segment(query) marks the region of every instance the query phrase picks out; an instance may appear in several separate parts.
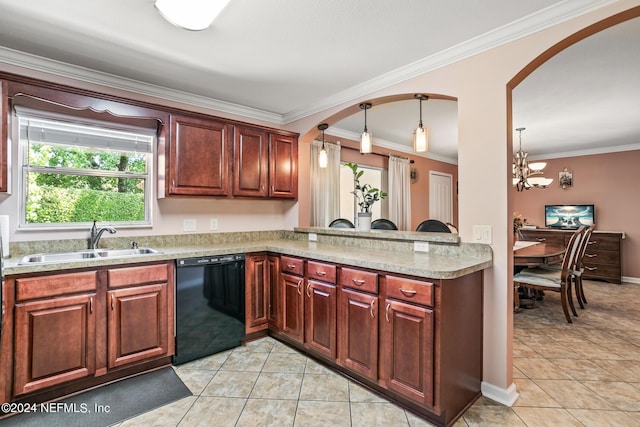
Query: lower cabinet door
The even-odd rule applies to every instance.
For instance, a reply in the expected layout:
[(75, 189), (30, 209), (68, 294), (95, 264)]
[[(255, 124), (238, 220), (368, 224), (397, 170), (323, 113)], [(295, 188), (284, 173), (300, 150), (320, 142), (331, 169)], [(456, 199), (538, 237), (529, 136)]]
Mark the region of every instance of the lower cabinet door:
[(43, 300), (36, 300), (15, 305), (15, 339), (14, 394), (20, 395), (65, 382), (94, 375), (95, 369), (96, 329), (96, 317), (94, 311), (95, 293)]
[(345, 289), (341, 289), (339, 297), (339, 312), (338, 329), (339, 340), (338, 361), (341, 365), (354, 371), (376, 382), (378, 376), (378, 296), (368, 294)]
[(305, 343), (306, 347), (335, 361), (337, 348), (336, 341), (336, 315), (337, 299), (336, 286), (319, 282), (312, 280), (308, 280), (305, 292)]
[(424, 405), (433, 406), (433, 351), (433, 322), (434, 318), (433, 311), (427, 308), (387, 299), (385, 303), (385, 312), (384, 317), (381, 321), (381, 359), (380, 363), (381, 369), (380, 375), (382, 384), (388, 389)]
[(154, 357), (167, 355), (169, 350), (168, 323), (168, 312), (167, 283), (161, 283), (114, 290), (109, 291), (107, 295), (108, 327), (108, 367), (112, 368)]
[(283, 308), (283, 333), (301, 343), (305, 342), (304, 341), (304, 278), (287, 274), (281, 274), (281, 284)]

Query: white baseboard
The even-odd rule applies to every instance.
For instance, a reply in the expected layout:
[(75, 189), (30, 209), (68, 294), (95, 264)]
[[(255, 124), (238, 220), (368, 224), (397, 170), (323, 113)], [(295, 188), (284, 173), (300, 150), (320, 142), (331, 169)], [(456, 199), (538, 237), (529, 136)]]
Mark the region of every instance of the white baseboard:
[(511, 407), (516, 401), (519, 397), (515, 384), (513, 383), (506, 389), (498, 387), (492, 384), (483, 381), (481, 384), (481, 389), (483, 396), (506, 406)]
[(622, 281), (623, 283), (640, 284), (640, 278), (634, 277), (629, 277), (624, 276), (622, 277)]

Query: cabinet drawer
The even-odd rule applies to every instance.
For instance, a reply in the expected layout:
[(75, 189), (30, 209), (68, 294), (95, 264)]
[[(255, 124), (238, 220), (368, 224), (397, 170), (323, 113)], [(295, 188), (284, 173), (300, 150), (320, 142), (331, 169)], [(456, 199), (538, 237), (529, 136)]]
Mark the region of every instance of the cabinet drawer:
[(341, 268), (340, 283), (342, 287), (356, 289), (377, 294), (378, 292), (378, 274), (372, 272), (349, 268)]
[(313, 261), (307, 261), (307, 274), (308, 278), (316, 279), (326, 283), (336, 284), (336, 265), (329, 264)]
[(591, 262), (585, 260), (584, 265), (584, 272), (585, 278), (596, 277), (617, 278), (619, 281), (621, 274), (620, 265), (613, 265), (599, 264)]
[(595, 232), (591, 236), (588, 245), (588, 251), (591, 250), (591, 251), (598, 250), (596, 251), (605, 250), (620, 251), (620, 239), (616, 237), (612, 236), (600, 235)]
[(561, 246), (565, 245), (565, 235), (558, 233), (534, 232), (521, 230), (522, 240), (544, 242), (542, 243), (561, 245)]
[(93, 271), (53, 275), (28, 278), (22, 278), (16, 279), (16, 300), (20, 301), (29, 299), (44, 298), (60, 295), (85, 292), (90, 291), (95, 291), (97, 287), (97, 273)]
[(158, 264), (154, 265), (121, 268), (111, 269), (108, 270), (108, 283), (109, 288), (116, 288), (149, 283), (168, 282), (168, 269), (166, 264)]
[(620, 265), (620, 252), (616, 251), (604, 250), (598, 250), (596, 251), (590, 247), (588, 247), (584, 255), (583, 261), (585, 264), (594, 265), (608, 264), (609, 265)]
[(386, 276), (386, 293), (387, 297), (411, 303), (424, 305), (433, 306), (433, 283), (392, 276)]
[(283, 272), (300, 276), (304, 275), (304, 262), (302, 259), (285, 256), (281, 256), (280, 260), (281, 270)]

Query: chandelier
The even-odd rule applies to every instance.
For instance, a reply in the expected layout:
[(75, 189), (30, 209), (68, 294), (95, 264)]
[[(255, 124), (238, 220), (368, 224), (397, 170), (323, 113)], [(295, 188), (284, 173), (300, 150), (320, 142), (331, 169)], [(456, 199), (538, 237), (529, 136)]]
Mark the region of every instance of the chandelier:
[(527, 190), (530, 188), (545, 188), (553, 182), (553, 179), (543, 177), (543, 170), (546, 166), (546, 162), (541, 162), (529, 163), (527, 159), (528, 154), (522, 151), (521, 133), (526, 128), (518, 128), (515, 130), (519, 132), (519, 149), (514, 155), (512, 168), (513, 174), (513, 186), (519, 191)]

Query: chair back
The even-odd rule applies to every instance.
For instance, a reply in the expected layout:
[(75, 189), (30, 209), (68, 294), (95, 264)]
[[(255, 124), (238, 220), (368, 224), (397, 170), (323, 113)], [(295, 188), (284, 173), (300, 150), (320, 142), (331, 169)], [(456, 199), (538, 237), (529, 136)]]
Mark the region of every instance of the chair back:
[(580, 248), (580, 244), (586, 227), (581, 225), (572, 235), (567, 246), (563, 259), (561, 274), (561, 280), (564, 282), (567, 278), (567, 277), (575, 267), (575, 262)]
[(398, 230), (397, 226), (391, 221), (387, 219), (381, 218), (374, 220), (371, 224), (371, 229), (397, 230)]
[(436, 232), (451, 233), (451, 229), (443, 222), (434, 219), (430, 219), (424, 221), (420, 223), (416, 229), (416, 231), (421, 232)]
[(588, 246), (591, 235), (595, 228), (595, 223), (589, 227), (584, 231), (579, 249), (572, 269), (576, 271), (582, 271), (584, 268), (583, 263), (583, 259), (585, 255), (587, 246)]
[(349, 220), (343, 218), (339, 218), (334, 220), (329, 224), (329, 227), (336, 228), (355, 228), (354, 224)]

